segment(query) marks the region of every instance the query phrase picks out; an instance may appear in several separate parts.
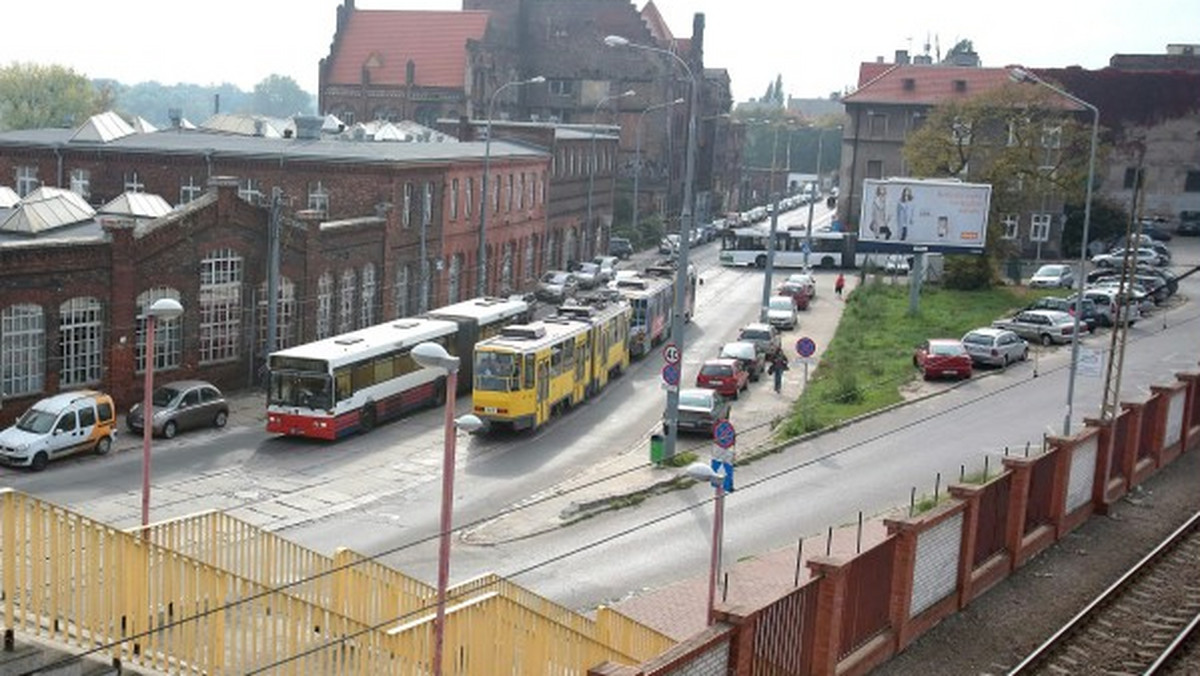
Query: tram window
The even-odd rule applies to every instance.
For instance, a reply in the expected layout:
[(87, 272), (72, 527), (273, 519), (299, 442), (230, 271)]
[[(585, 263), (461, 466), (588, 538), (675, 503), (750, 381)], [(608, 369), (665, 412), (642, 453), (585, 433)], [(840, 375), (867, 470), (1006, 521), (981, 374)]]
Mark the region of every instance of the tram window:
[(535, 356), (531, 354), (532, 355), (526, 355), (525, 362), (524, 381), (525, 379), (524, 388), (527, 389), (532, 389), (534, 385), (534, 378), (535, 370), (534, 366), (535, 362)]

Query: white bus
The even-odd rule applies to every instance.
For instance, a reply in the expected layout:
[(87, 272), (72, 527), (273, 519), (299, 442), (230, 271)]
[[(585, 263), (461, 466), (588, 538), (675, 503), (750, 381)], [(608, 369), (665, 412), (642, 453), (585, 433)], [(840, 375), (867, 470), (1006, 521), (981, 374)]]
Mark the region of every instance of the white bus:
[[(770, 229), (766, 224), (748, 227), (728, 229), (723, 233), (719, 260), (723, 265), (735, 267), (748, 266), (763, 268), (767, 266)], [(853, 265), (846, 265), (851, 255), (848, 251), (850, 245), (845, 232), (826, 229), (814, 229), (811, 240), (812, 244), (808, 257), (808, 266), (825, 268), (844, 267), (857, 267), (863, 264), (867, 254), (861, 245), (855, 247), (853, 254)], [(773, 266), (783, 268), (805, 268), (805, 246), (809, 240), (806, 228), (789, 229), (778, 229), (775, 234), (775, 250)]]

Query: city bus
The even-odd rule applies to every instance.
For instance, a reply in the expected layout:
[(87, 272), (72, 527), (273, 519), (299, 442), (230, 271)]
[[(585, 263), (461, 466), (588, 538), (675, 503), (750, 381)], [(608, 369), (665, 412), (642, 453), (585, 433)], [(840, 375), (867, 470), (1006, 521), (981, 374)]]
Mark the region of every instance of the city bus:
[(566, 411), (586, 398), (591, 380), (593, 351), (589, 340), (592, 324), (585, 319), (557, 316), (527, 324), (504, 327), (501, 334), (476, 345), (474, 353), (474, 371), (473, 410), (490, 428), (503, 427), (515, 430), (537, 429), (556, 415)]
[[(746, 266), (766, 268), (771, 231), (767, 225), (725, 229), (721, 239), (720, 264), (731, 267)], [(850, 241), (845, 232), (828, 229), (815, 229), (812, 234), (812, 245), (808, 258), (810, 266), (827, 268), (840, 267), (858, 267), (862, 265), (869, 253), (863, 243)], [(804, 250), (809, 238), (806, 228), (779, 229), (775, 234), (775, 251), (773, 265), (782, 268), (801, 268), (805, 266)], [(853, 265), (847, 265), (847, 260), (853, 260)]]
[[(677, 268), (673, 265), (648, 266), (643, 273), (632, 277), (618, 278), (614, 288), (629, 301), (633, 315), (629, 338), (629, 349), (632, 356), (636, 358), (648, 353), (652, 347), (662, 343), (669, 334), (674, 315), (675, 291)], [(694, 267), (689, 266), (688, 275), (685, 285), (684, 310), (683, 320), (689, 322), (694, 312), (697, 280)]]
[(444, 370), (420, 367), (411, 356), (411, 348), (425, 341), (442, 345), (450, 355), (460, 354), (459, 325), (453, 321), (422, 318), (404, 318), (275, 352), (268, 357), (267, 432), (332, 440), (360, 431), (368, 431), (381, 421), (399, 416), (410, 410), (444, 401), (445, 375)]

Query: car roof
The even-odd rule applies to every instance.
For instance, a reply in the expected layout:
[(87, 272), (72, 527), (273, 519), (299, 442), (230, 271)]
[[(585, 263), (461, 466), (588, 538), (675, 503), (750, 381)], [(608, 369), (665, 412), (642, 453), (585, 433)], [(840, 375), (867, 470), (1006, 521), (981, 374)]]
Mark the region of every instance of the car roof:
[(976, 334), (986, 335), (996, 337), (1003, 334), (1014, 333), (1011, 330), (992, 327), (980, 327), (969, 331), (963, 335)]
[(743, 326), (741, 330), (746, 330), (769, 331), (774, 327), (767, 323), (754, 322)]
[(1053, 319), (1057, 319), (1066, 318), (1071, 319), (1073, 316), (1068, 313), (1063, 311), (1050, 309), (1034, 309), (1024, 311), (1020, 314), (1030, 314), (1045, 315), (1050, 317)]
[(29, 408), (49, 409), (54, 410), (59, 409), (75, 401), (83, 398), (107, 396), (100, 392), (95, 390), (76, 390), (74, 391), (64, 392), (52, 395), (36, 402)]
[(960, 344), (962, 340), (951, 338), (936, 338), (930, 339), (928, 341), (930, 345), (943, 344)]
[(158, 386), (163, 387), (171, 387), (182, 390), (202, 386), (212, 387), (215, 389), (219, 389), (207, 381), (195, 379), (189, 380), (180, 380), (167, 383), (163, 383)]
[(730, 358), (713, 358), (705, 361), (702, 366), (718, 365), (719, 366), (729, 366), (734, 367), (739, 364), (738, 360)]

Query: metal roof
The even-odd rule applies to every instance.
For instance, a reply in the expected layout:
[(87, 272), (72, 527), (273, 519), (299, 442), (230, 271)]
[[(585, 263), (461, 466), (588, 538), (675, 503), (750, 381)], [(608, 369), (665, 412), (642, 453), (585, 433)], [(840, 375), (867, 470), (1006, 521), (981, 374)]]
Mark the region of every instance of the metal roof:
[(6, 186), (0, 186), (0, 208), (9, 208), (15, 206), (20, 200), (20, 198), (16, 191)]
[(126, 192), (106, 204), (98, 210), (98, 214), (129, 216), (137, 218), (157, 218), (170, 212), (173, 208), (166, 200), (155, 194), (136, 192)]
[(70, 141), (86, 141), (107, 142), (138, 133), (127, 122), (114, 112), (108, 111), (91, 117), (70, 135)]
[(43, 186), (34, 191), (21, 200), (0, 224), (0, 231), (30, 235), (38, 234), (66, 226), (92, 220), (96, 213), (79, 194), (67, 190)]

